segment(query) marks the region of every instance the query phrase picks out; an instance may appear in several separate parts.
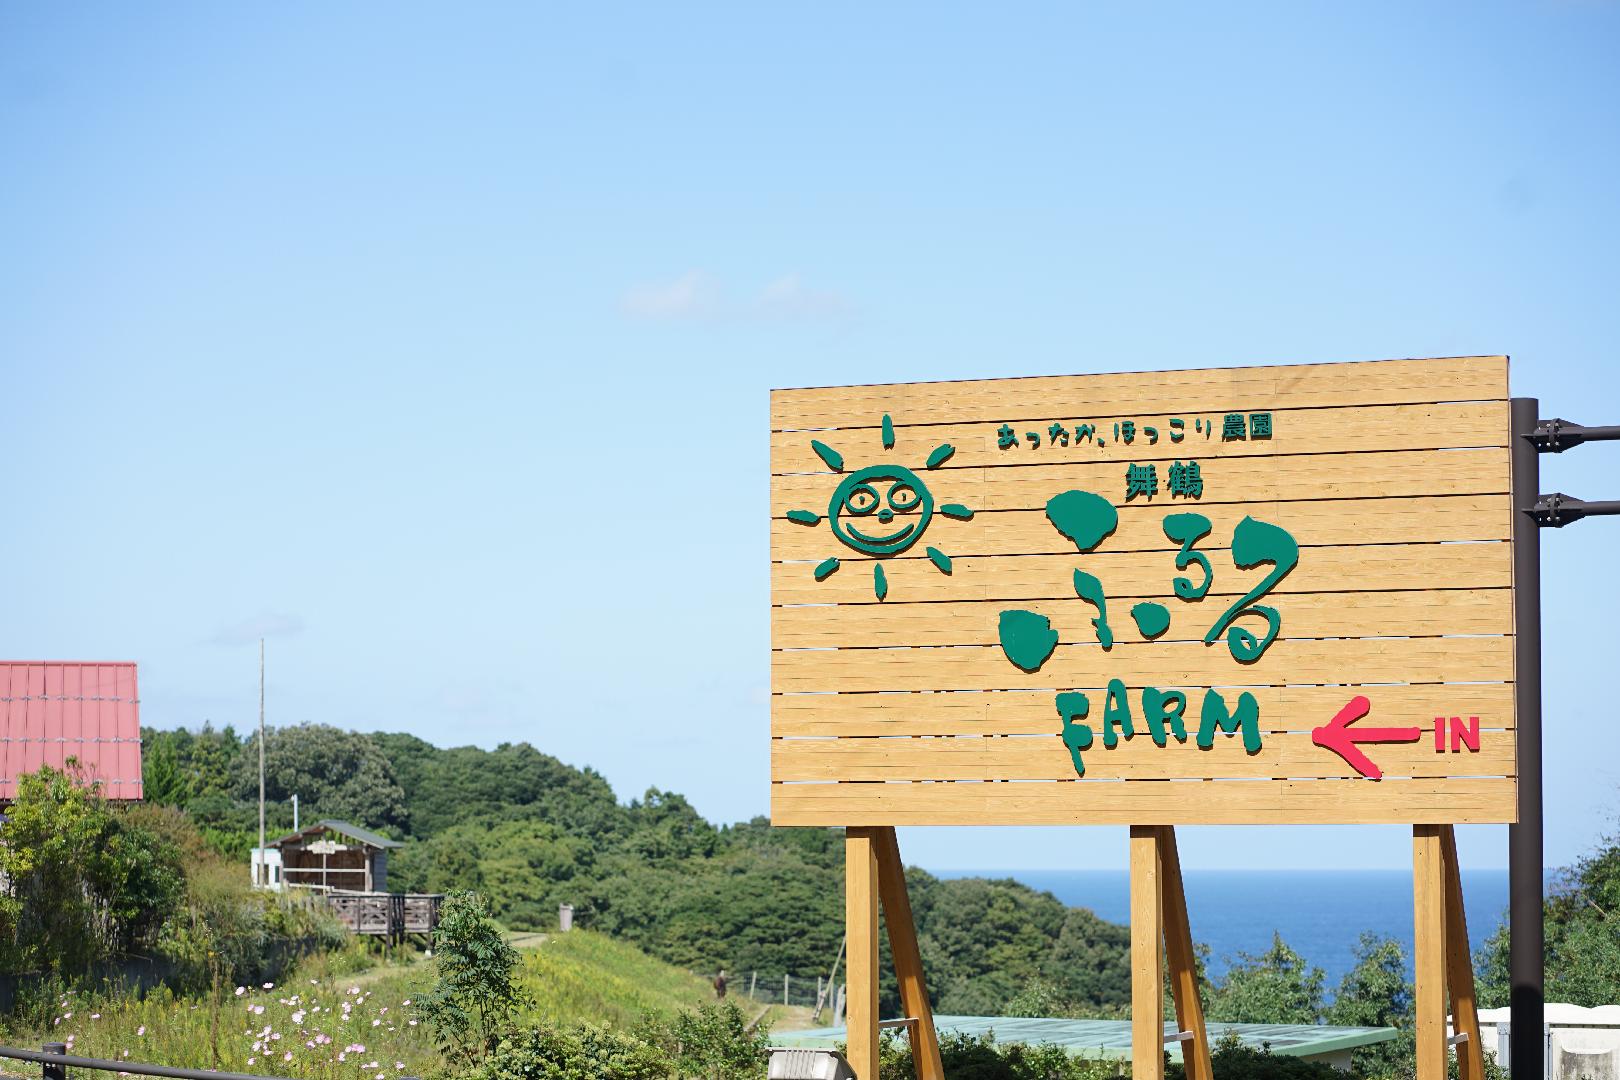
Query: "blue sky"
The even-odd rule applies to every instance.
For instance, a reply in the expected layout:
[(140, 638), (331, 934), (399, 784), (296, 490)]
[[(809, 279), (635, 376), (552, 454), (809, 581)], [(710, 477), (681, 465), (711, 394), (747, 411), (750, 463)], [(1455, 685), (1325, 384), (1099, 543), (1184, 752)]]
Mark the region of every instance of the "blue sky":
[[(1515, 393), (1540, 395), (1546, 415), (1620, 423), (1620, 7), (1612, 3), (1100, 6), (712, 6), (11, 4), (0, 5), (0, 447), (9, 488), (0, 656), (140, 660), (145, 721), (160, 726), (254, 721), (257, 636), (268, 638), (271, 720), (412, 731), (441, 744), (522, 740), (606, 774), (623, 798), (653, 785), (684, 792), (712, 819), (740, 819), (767, 809), (767, 393), (770, 387), (1509, 352)], [(1620, 730), (1609, 706), (1620, 606), (1619, 521), (1595, 521), (1546, 536), (1548, 860), (1566, 863), (1611, 829), (1620, 806)], [(1189, 866), (1404, 866), (1411, 852), (1403, 829), (1186, 829), (1181, 846)], [(1123, 867), (1122, 830), (911, 830), (901, 837), (907, 859), (936, 867)], [(1546, 489), (1620, 498), (1620, 446), (1545, 461)], [(1505, 829), (1476, 827), (1460, 835), (1468, 865), (1505, 866)]]

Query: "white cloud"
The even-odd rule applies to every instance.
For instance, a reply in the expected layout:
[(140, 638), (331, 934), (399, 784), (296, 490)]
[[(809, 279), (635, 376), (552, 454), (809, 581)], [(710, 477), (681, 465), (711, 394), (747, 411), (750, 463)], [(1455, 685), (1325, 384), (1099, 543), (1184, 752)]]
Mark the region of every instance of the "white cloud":
[(840, 319), (851, 313), (852, 306), (842, 293), (809, 285), (798, 272), (785, 273), (754, 292), (736, 300), (716, 278), (695, 268), (668, 282), (644, 283), (630, 288), (621, 300), (621, 311), (629, 317), (647, 320), (687, 320), (700, 319), (737, 322), (755, 320), (810, 321)]
[(252, 643), (262, 638), (291, 636), (302, 632), (304, 625), (302, 618), (295, 614), (263, 613), (257, 616), (223, 627), (216, 632), (212, 639), (215, 644), (232, 646)]
[(672, 281), (661, 283), (646, 283), (631, 288), (622, 299), (621, 307), (625, 314), (636, 318), (654, 320), (684, 319), (712, 315), (718, 310), (720, 298), (717, 283), (702, 271), (690, 270)]
[(799, 273), (793, 271), (767, 284), (759, 295), (755, 305), (761, 314), (778, 318), (827, 318), (838, 317), (848, 313), (850, 305), (841, 294), (830, 290), (812, 288), (806, 284)]

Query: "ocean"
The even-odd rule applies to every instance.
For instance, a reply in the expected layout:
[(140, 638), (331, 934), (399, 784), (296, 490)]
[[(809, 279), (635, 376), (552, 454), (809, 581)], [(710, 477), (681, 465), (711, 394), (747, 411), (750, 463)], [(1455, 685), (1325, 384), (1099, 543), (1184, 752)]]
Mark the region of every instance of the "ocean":
[[(1208, 970), (1211, 977), (1220, 978), (1238, 953), (1260, 953), (1270, 946), (1274, 931), (1309, 963), (1324, 969), (1329, 997), (1354, 963), (1354, 948), (1361, 933), (1369, 930), (1401, 940), (1410, 958), (1413, 934), (1412, 877), (1410, 870), (1339, 871), (1335, 870), (1187, 870), (1183, 871), (1193, 938), (1210, 946)], [(942, 871), (936, 876), (1012, 878), (1038, 890), (1049, 891), (1066, 905), (1089, 908), (1106, 921), (1126, 924), (1129, 920), (1128, 870), (1085, 871)], [(1476, 951), (1504, 920), (1510, 892), (1506, 870), (1463, 870), (1462, 879), (1471, 945)]]

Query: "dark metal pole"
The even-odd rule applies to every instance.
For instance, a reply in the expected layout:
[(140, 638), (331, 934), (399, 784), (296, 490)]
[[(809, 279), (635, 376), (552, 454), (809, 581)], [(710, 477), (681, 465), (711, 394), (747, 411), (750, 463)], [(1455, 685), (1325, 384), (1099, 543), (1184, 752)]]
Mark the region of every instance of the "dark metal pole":
[(1509, 826), (1511, 1019), (1510, 1068), (1513, 1080), (1545, 1080), (1544, 1011), (1542, 724), (1540, 556), (1540, 529), (1535, 512), (1539, 494), (1539, 452), (1534, 438), (1538, 422), (1539, 401), (1533, 398), (1511, 399), (1512, 526), (1515, 641), (1516, 734), (1518, 789), (1518, 820)]
[[(66, 1080), (67, 1072), (64, 1064), (46, 1062), (42, 1064), (42, 1080)], [(67, 1051), (66, 1043), (46, 1043), (42, 1045), (42, 1052), (50, 1055), (65, 1056)]]

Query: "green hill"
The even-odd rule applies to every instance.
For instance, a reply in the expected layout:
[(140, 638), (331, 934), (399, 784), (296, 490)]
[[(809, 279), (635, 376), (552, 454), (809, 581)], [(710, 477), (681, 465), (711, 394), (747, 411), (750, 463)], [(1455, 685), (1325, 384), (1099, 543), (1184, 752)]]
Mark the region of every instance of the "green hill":
[(715, 999), (709, 981), (656, 959), (628, 943), (589, 931), (578, 930), (563, 934), (553, 934), (536, 945), (522, 948), (522, 980), (534, 1003), (525, 1012), (525, 1021), (562, 1025), (580, 1022), (623, 1028), (632, 1026), (646, 1015), (668, 1015)]
[[(567, 765), (527, 744), (443, 749), (406, 734), (364, 734), (311, 724), (267, 731), (266, 758), (272, 832), (285, 827), (290, 795), (299, 793), (307, 820), (334, 816), (408, 840), (389, 862), (389, 886), (410, 891), (476, 890), (488, 898), (496, 918), (515, 930), (547, 931), (555, 927), (559, 902), (574, 906), (577, 925), (630, 943), (682, 971), (713, 972), (722, 968), (774, 988), (788, 975), (794, 988), (810, 988), (831, 970), (842, 940), (843, 839), (840, 829), (772, 828), (764, 818), (722, 827), (707, 821), (679, 794), (656, 790), (623, 804), (600, 773)], [(1047, 1011), (1108, 1014), (1122, 1009), (1129, 993), (1128, 931), (1011, 880), (942, 880), (914, 868), (907, 874), (935, 1006), (944, 1013), (995, 1015), (1032, 993)], [(148, 799), (182, 808), (221, 852), (242, 860), (256, 833), (257, 749), (255, 738), (205, 728), (199, 732), (143, 730)], [(882, 1008), (898, 1010), (897, 988), (887, 979)]]

